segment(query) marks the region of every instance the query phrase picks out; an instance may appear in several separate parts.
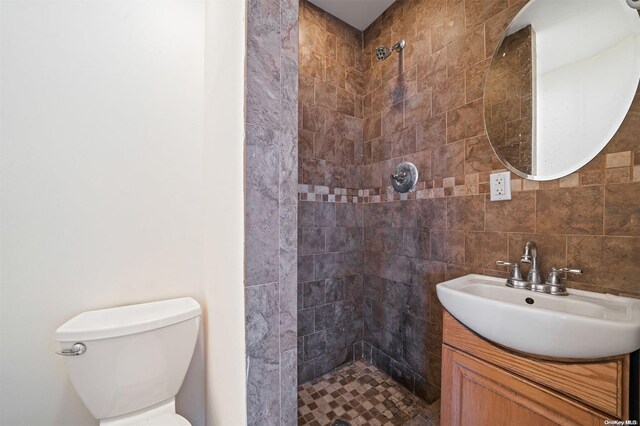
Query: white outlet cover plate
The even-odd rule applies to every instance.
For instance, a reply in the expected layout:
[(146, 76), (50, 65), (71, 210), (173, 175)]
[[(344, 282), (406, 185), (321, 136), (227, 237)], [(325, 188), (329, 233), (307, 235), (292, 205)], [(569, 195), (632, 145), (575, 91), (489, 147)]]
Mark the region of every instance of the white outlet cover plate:
[(495, 173), (490, 175), (490, 201), (496, 201), (511, 200), (511, 172), (502, 172), (500, 173)]

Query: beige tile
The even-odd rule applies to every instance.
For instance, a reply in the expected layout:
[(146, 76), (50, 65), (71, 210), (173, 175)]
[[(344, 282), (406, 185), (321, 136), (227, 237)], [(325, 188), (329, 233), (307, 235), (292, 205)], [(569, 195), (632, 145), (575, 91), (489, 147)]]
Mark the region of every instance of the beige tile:
[(579, 173), (573, 173), (569, 175), (559, 179), (559, 186), (562, 187), (570, 187), (579, 186), (580, 182), (580, 177)]
[(631, 151), (625, 151), (621, 152), (606, 154), (606, 168), (625, 167), (631, 166)]

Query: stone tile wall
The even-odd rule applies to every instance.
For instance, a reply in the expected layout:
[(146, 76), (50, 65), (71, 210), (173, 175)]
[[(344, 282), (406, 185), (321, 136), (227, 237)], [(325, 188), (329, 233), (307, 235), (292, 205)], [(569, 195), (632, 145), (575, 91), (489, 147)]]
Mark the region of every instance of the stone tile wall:
[[(545, 182), (533, 182), (513, 176), (513, 200), (491, 203), (488, 196), (488, 173), (504, 169), (488, 143), (483, 121), (483, 87), (488, 64), (509, 22), (521, 8), (524, 2), (501, 0), (398, 0), (364, 33), (365, 95), (363, 187), (378, 196), (363, 199), (376, 204), (365, 205), (364, 351), (371, 360), (429, 401), (438, 398), (440, 382), (441, 308), (433, 288), (438, 282), (473, 272), (505, 277), (505, 272), (494, 265), (496, 260), (518, 261), (527, 240), (537, 241), (545, 273), (552, 266), (568, 266), (584, 268), (584, 275), (571, 277), (570, 287), (640, 296), (640, 263), (634, 260), (640, 246), (640, 95), (636, 100), (620, 129), (604, 151), (579, 171), (562, 179)], [(400, 195), (388, 193), (386, 180), (391, 168), (402, 160), (415, 162), (422, 178), (417, 191), (402, 201)], [(379, 44), (391, 45), (402, 37), (408, 42), (404, 53), (375, 64), (373, 49)]]
[(299, 203), (298, 236), (298, 381), (302, 383), (324, 374), (342, 364), (360, 358), (362, 353), (363, 237), (363, 206), (355, 203), (301, 202)]
[(313, 192), (304, 196), (299, 203), (298, 244), (298, 381), (303, 383), (361, 355), (362, 330), (363, 206), (353, 202), (361, 183), (363, 98), (361, 94), (363, 77), (361, 70), (362, 33), (306, 1), (301, 1), (300, 9), (299, 140), (298, 150), (300, 161), (298, 180), (302, 187)]
[(245, 296), (247, 377), (247, 422), (251, 425), (294, 425), (297, 420), (297, 368), (297, 316), (296, 312), (297, 272), (297, 180), (298, 159), (297, 142), (298, 56), (298, 2), (293, 0), (248, 0), (247, 7), (245, 158)]
[(299, 183), (339, 188), (359, 188), (361, 184), (360, 166), (362, 162), (363, 89), (362, 56), (362, 33), (304, 0), (300, 4), (300, 25), (299, 124)]
[[(493, 203), (487, 198), (489, 173), (506, 170), (490, 148), (484, 126), (482, 101), (486, 71), (508, 24), (525, 3), (515, 0), (398, 0), (364, 32), (361, 67), (363, 71), (362, 156), (360, 185), (333, 182), (331, 163), (326, 159), (301, 167), (299, 178), (304, 200), (318, 200), (314, 205), (327, 203), (334, 187), (349, 189), (363, 209), (363, 355), (428, 401), (439, 398), (442, 310), (435, 293), (436, 283), (472, 272), (505, 277), (505, 271), (495, 267), (495, 260), (518, 261), (526, 240), (534, 239), (538, 244), (542, 268), (545, 272), (552, 266), (568, 266), (584, 268), (584, 274), (569, 281), (571, 287), (640, 297), (640, 263), (636, 261), (640, 245), (640, 101), (639, 95), (618, 132), (602, 153), (582, 169), (562, 179), (545, 182), (528, 181), (512, 175), (513, 200)], [(388, 191), (388, 177), (394, 165), (404, 160), (417, 164), (421, 177), (416, 191), (403, 197)], [(376, 64), (373, 49), (380, 44), (390, 46), (401, 38), (407, 41), (406, 50)], [(307, 113), (306, 123), (323, 122), (322, 106), (318, 115)], [(308, 140), (303, 147), (301, 130), (300, 157), (311, 153)], [(300, 112), (304, 127), (304, 100)], [(319, 126), (312, 136), (321, 134)]]

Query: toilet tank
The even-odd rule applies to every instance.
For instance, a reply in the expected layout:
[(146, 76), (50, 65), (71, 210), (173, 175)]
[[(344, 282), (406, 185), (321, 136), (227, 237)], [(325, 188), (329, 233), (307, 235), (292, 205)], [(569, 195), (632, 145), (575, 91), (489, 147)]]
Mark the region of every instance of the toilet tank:
[(180, 389), (192, 357), (199, 330), (201, 308), (195, 300), (189, 297), (85, 312), (71, 319), (55, 331), (55, 339), (60, 342), (61, 349), (68, 349), (76, 343), (83, 343), (87, 350), (81, 355), (63, 357), (72, 385), (95, 418), (104, 419), (122, 415), (145, 409), (174, 397)]

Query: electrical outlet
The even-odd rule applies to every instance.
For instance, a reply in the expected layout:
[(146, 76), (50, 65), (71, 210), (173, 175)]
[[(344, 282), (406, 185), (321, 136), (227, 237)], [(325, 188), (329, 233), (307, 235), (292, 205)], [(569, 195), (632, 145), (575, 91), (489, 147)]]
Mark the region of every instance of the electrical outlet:
[(495, 173), (490, 175), (490, 200), (493, 201), (511, 200), (511, 177), (510, 172), (503, 172), (499, 173)]

